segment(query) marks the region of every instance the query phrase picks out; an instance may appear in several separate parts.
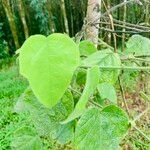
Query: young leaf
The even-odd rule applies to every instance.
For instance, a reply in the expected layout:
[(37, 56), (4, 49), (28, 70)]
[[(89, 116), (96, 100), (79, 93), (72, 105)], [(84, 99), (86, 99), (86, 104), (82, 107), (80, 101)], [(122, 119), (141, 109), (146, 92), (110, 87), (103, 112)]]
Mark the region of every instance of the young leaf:
[(121, 139), (126, 132), (128, 128), (128, 119), (126, 115), (121, 109), (116, 106), (112, 105), (106, 107), (101, 111), (95, 108), (93, 108), (89, 110), (82, 116), (78, 122), (75, 132), (75, 147), (80, 150), (86, 150), (84, 149), (93, 150), (101, 150), (99, 149), (106, 150), (118, 150), (119, 144)]
[(97, 88), (99, 92), (101, 98), (103, 99), (107, 99), (111, 102), (116, 104), (117, 102), (117, 97), (116, 92), (114, 88), (111, 84), (104, 82), (106, 83), (102, 83), (97, 86)]
[(81, 57), (82, 56), (88, 56), (97, 51), (97, 49), (93, 43), (87, 40), (83, 40), (85, 41), (81, 41), (79, 45), (79, 49)]
[[(94, 65), (98, 65), (102, 67), (109, 66), (117, 66), (117, 67), (121, 65), (121, 61), (119, 55), (117, 53), (113, 53), (111, 50), (107, 49), (105, 50), (98, 51), (89, 56), (89, 57), (85, 59), (81, 62), (81, 66), (86, 66), (90, 67)], [(108, 82), (112, 84), (115, 84), (118, 78), (118, 76), (120, 72), (121, 71), (117, 69), (113, 70), (110, 69), (108, 70), (100, 68), (100, 81), (101, 83), (106, 82)]]
[(93, 93), (96, 88), (97, 84), (98, 86), (99, 78), (99, 67), (97, 66), (95, 66), (93, 67), (89, 69), (88, 69), (87, 73), (86, 84), (82, 95), (74, 110), (71, 114), (66, 120), (62, 122), (64, 124), (69, 122), (80, 116), (85, 111), (87, 102), (89, 98)]
[(140, 35), (134, 35), (127, 41), (126, 45), (127, 49), (126, 47), (125, 53), (132, 53), (136, 55), (145, 55), (150, 54), (150, 39), (147, 38)]
[(55, 105), (64, 94), (70, 83), (74, 72), (77, 67), (79, 63), (79, 51), (77, 46), (73, 41), (73, 40), (66, 35), (62, 34), (55, 33), (47, 37), (47, 38), (41, 35), (36, 35), (31, 37), (27, 39), (21, 48), (19, 57), (20, 73), (26, 77), (29, 81), (31, 87), (34, 93), (41, 103), (48, 107), (51, 107)]

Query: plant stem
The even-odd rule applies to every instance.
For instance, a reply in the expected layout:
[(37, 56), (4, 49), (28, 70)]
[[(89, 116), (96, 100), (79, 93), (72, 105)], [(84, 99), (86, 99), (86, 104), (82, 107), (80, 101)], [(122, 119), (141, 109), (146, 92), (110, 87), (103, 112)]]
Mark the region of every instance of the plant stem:
[(143, 58), (138, 58), (132, 57), (134, 58), (125, 57), (127, 58), (121, 58), (121, 60), (125, 60), (123, 61), (130, 60), (141, 61), (146, 62), (150, 62), (150, 60), (142, 59)]
[(149, 53), (148, 55), (134, 55), (134, 57), (139, 57), (137, 58), (141, 57), (139, 58), (144, 57), (150, 57)]
[(146, 30), (136, 31), (129, 31), (115, 30), (115, 31), (108, 28), (100, 27), (102, 28), (97, 27), (101, 30), (103, 30), (107, 32), (116, 33), (121, 33), (132, 34), (145, 33), (149, 33), (150, 31), (150, 30)]
[(138, 131), (141, 135), (144, 135), (142, 136), (150, 142), (150, 138), (138, 128), (137, 127), (133, 125), (133, 128)]
[[(126, 24), (124, 25), (129, 26), (135, 28), (140, 28), (145, 30), (149, 30), (150, 28), (145, 26), (137, 25), (139, 24), (133, 24), (128, 22), (120, 21), (122, 20), (113, 19), (114, 21), (115, 22), (119, 24)], [(107, 17), (105, 17), (105, 19), (110, 19)]]
[(123, 2), (109, 9), (109, 10), (102, 14), (102, 16), (108, 15), (106, 14), (114, 11), (120, 7), (121, 7), (130, 3), (135, 2), (135, 0), (128, 0), (130, 1)]
[[(99, 66), (100, 69), (111, 70), (119, 69), (122, 70), (144, 70), (142, 71), (147, 70), (145, 71), (150, 70), (150, 67), (135, 67), (121, 66)], [(80, 68), (85, 68), (86, 69), (92, 67), (90, 66), (80, 66)]]
[(76, 93), (81, 96), (82, 94), (82, 93), (76, 90), (71, 87), (69, 87), (70, 90)]
[[(105, 0), (102, 0), (102, 1), (107, 13), (108, 13), (109, 18), (111, 27), (112, 30), (115, 31), (114, 27), (113, 18), (111, 14), (108, 10), (104, 1)], [(114, 50), (115, 54), (117, 51), (117, 47), (116, 34), (114, 33), (112, 33), (114, 41)]]
[[(98, 108), (102, 108), (102, 106), (95, 102), (91, 100), (88, 101), (95, 106), (100, 107)], [(71, 87), (69, 87), (70, 90), (76, 93), (81, 96), (82, 94), (82, 93), (76, 90)]]
[(114, 48), (99, 38), (98, 41), (99, 41), (99, 45), (103, 44), (104, 45), (112, 50), (114, 50)]
[(135, 118), (133, 121), (135, 122), (141, 118), (144, 114), (148, 112), (150, 108), (149, 107), (146, 109), (141, 113), (137, 116)]
[(128, 105), (127, 105), (125, 96), (124, 91), (120, 77), (118, 77), (119, 83), (120, 88), (122, 97), (126, 111), (128, 115), (129, 117), (130, 115)]
[(90, 103), (100, 108), (104, 108), (102, 106), (95, 102), (91, 100), (89, 100)]
[[(126, 37), (125, 33), (122, 33), (122, 51), (126, 50), (125, 49), (125, 37)], [(124, 8), (123, 13), (123, 22), (125, 22), (126, 22), (126, 18), (127, 8), (126, 4), (125, 4), (123, 10)], [(125, 25), (126, 27), (125, 23), (123, 25), (123, 30), (121, 31), (125, 32), (126, 30)], [(128, 1), (126, 0), (124, 0), (124, 2)]]
[[(115, 26), (128, 29), (131, 30), (142, 32), (145, 31), (150, 31), (150, 29), (145, 30), (144, 28), (144, 30), (142, 29), (132, 27), (128, 26), (123, 25), (125, 26), (115, 23), (114, 22), (114, 26)], [(111, 24), (108, 22), (100, 22), (100, 24), (109, 25)], [(125, 31), (122, 32), (125, 33)]]

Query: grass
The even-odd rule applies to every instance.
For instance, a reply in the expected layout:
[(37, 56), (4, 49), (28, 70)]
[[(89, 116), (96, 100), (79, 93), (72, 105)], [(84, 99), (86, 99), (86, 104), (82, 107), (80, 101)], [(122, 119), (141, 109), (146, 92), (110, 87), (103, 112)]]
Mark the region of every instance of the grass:
[[(17, 141), (15, 143), (14, 140), (14, 135), (16, 132), (22, 128), (28, 128), (32, 130), (36, 135), (36, 131), (35, 128), (32, 123), (31, 119), (27, 113), (21, 113), (17, 114), (14, 110), (14, 107), (19, 98), (24, 91), (28, 86), (28, 82), (21, 76), (20, 77), (17, 65), (11, 64), (11, 66), (5, 65), (0, 71), (0, 150), (10, 150), (12, 149), (11, 145), (13, 144), (13, 141), (16, 145)], [(51, 145), (50, 141), (41, 137), (41, 138), (43, 145), (43, 150), (48, 150)]]
[(13, 134), (14, 131), (17, 130), (18, 127), (20, 123), (21, 122), (25, 120), (26, 120), (26, 118), (25, 114), (19, 115), (18, 114), (14, 112), (13, 108), (18, 98), (21, 94), (26, 88), (28, 84), (26, 80), (21, 77), (18, 72), (18, 68), (15, 66), (14, 66), (7, 68), (0, 71), (0, 131), (1, 129), (0, 136), (0, 149), (3, 150), (7, 150), (11, 149), (10, 146), (11, 141)]

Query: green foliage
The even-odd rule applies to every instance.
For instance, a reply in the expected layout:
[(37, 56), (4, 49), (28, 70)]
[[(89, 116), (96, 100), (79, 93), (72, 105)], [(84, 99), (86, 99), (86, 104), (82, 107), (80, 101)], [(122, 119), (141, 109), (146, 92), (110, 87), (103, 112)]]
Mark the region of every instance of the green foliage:
[(81, 86), (85, 85), (86, 79), (86, 73), (87, 73), (85, 69), (80, 69), (77, 73), (76, 79), (76, 83), (80, 86)]
[[(94, 53), (82, 61), (81, 64), (83, 66), (88, 66), (90, 67), (94, 65), (98, 65), (102, 67), (107, 66), (121, 66), (121, 63), (119, 55), (117, 53), (113, 53), (111, 50), (108, 49), (104, 50), (98, 51)], [(118, 76), (120, 72), (120, 70), (105, 70), (101, 68), (100, 71), (100, 82), (108, 82), (112, 84), (115, 84), (118, 78)]]
[(80, 55), (83, 56), (88, 56), (97, 51), (97, 49), (93, 43), (89, 41), (85, 40), (83, 41), (81, 41), (79, 45)]
[[(21, 149), (20, 145), (24, 145), (23, 149), (33, 149), (33, 147), (42, 147), (41, 137), (55, 143), (63, 145), (66, 145), (70, 143), (74, 145), (76, 149), (96, 149), (94, 150), (104, 149), (108, 150), (119, 149), (119, 145), (124, 135), (128, 129), (129, 121), (127, 116), (123, 110), (117, 106), (117, 95), (113, 86), (116, 82), (120, 73), (120, 69), (114, 69), (114, 67), (122, 67), (120, 56), (116, 53), (114, 53), (109, 49), (88, 53), (87, 58), (82, 59), (79, 66), (79, 51), (78, 47), (67, 35), (59, 34), (53, 34), (47, 37), (40, 35), (36, 35), (29, 38), (23, 45), (19, 51), (19, 58), (20, 72), (28, 79), (31, 89), (29, 88), (25, 91), (19, 99), (15, 107), (15, 112), (29, 113), (34, 127), (30, 130), (37, 130), (32, 135), (25, 131), (24, 135), (14, 135), (14, 139), (12, 142), (12, 146), (16, 149)], [(99, 105), (96, 101), (100, 96), (101, 101), (108, 100), (116, 105), (111, 105), (107, 102), (107, 106), (103, 105)], [(110, 70), (105, 68), (109, 66)], [(31, 143), (27, 143), (30, 139)], [(88, 49), (83, 49), (88, 52)], [(36, 100), (39, 99), (41, 103)], [(86, 79), (84, 78), (86, 74)], [(32, 94), (31, 88), (33, 90)], [(72, 94), (70, 90), (72, 90)]]
[(88, 149), (89, 150), (97, 150), (101, 149), (110, 150), (115, 150), (119, 149), (119, 144), (122, 137), (127, 131), (128, 127), (128, 119), (126, 115), (121, 109), (116, 106), (111, 105), (106, 107), (101, 111), (99, 109), (93, 108), (89, 110), (82, 116), (77, 125), (75, 132), (75, 147), (80, 150)]
[(150, 39), (147, 38), (140, 35), (134, 35), (130, 38), (129, 39), (126, 44), (126, 49), (125, 53), (129, 53), (137, 55), (143, 55), (150, 54)]
[(12, 139), (13, 134), (20, 124), (20, 123), (24, 122), (25, 124), (24, 120), (26, 120), (26, 115), (23, 114), (21, 115), (16, 114), (13, 110), (13, 106), (16, 102), (17, 99), (20, 95), (25, 89), (27, 87), (27, 83), (23, 78), (19, 76), (18, 70), (16, 66), (14, 66), (8, 69), (2, 70), (1, 69), (0, 76), (0, 130), (1, 128), (0, 137), (0, 149), (5, 150), (7, 149), (8, 150), (10, 149), (10, 143)]
[(4, 40), (3, 39), (4, 34), (2, 30), (2, 25), (4, 24), (0, 23), (0, 59), (5, 58), (7, 58), (9, 56), (8, 51), (8, 49), (7, 42)]
[(0, 99), (5, 98), (12, 98), (16, 97), (20, 95), (27, 85), (27, 82), (21, 77), (20, 77), (18, 72), (17, 67), (13, 67), (11, 68), (7, 71), (4, 70), (0, 72)]
[(31, 119), (40, 137), (41, 136), (47, 138), (51, 138), (55, 140), (57, 140), (58, 143), (63, 144), (67, 143), (68, 142), (72, 139), (73, 135), (73, 131), (74, 125), (75, 124), (71, 123), (65, 125), (61, 125), (59, 122), (67, 118), (70, 113), (72, 112), (74, 104), (73, 101), (72, 95), (68, 90), (58, 104), (51, 109), (46, 108), (39, 103), (35, 97), (30, 89), (27, 89), (20, 98), (15, 107), (15, 111), (19, 113), (20, 112), (24, 112), (28, 111), (30, 114)]
[(45, 35), (49, 35), (50, 33), (50, 31), (49, 22), (48, 22), (50, 18), (49, 17), (48, 11), (46, 7), (45, 7), (47, 0), (30, 0), (30, 6), (31, 6), (34, 11), (35, 9), (36, 14), (35, 12), (35, 18), (38, 22), (38, 25), (41, 33)]
[(102, 100), (107, 99), (111, 102), (117, 104), (117, 97), (115, 89), (111, 84), (104, 82), (106, 83), (102, 83), (97, 86), (97, 88), (99, 92), (100, 96)]
[(67, 35), (59, 34), (53, 34), (48, 37), (47, 38), (41, 35), (39, 35), (31, 36), (23, 45), (20, 50), (19, 63), (20, 61), (20, 70), (21, 74), (25, 76), (29, 81), (31, 87), (34, 93), (40, 101), (43, 104), (48, 107), (50, 107), (54, 106), (63, 95), (68, 87), (71, 81), (73, 74), (79, 63), (79, 52), (77, 46)]
[(37, 150), (41, 150), (43, 146), (42, 147), (42, 142), (41, 140), (33, 130), (34, 129), (32, 129), (28, 127), (24, 127), (22, 128), (21, 128), (16, 131), (15, 132), (14, 134), (15, 138), (13, 138), (13, 140), (11, 144), (11, 148), (14, 150), (28, 150), (26, 149), (31, 150), (35, 149)]

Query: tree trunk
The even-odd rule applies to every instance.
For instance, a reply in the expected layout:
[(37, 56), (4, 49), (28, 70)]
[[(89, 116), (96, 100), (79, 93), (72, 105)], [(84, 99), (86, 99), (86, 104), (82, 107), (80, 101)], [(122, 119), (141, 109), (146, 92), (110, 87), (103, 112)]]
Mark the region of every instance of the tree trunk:
[(86, 28), (85, 39), (92, 41), (95, 45), (96, 47), (98, 43), (99, 28), (98, 30), (99, 26), (100, 18), (100, 14), (101, 0), (88, 0), (87, 13), (86, 18), (87, 24), (88, 24)]
[[(126, 18), (127, 8), (126, 3), (123, 8), (123, 23), (124, 21), (123, 27), (124, 25), (123, 32), (127, 31), (126, 30), (125, 27)], [(125, 49), (125, 37), (126, 39), (125, 34), (124, 32), (122, 35), (122, 51), (126, 50)], [(124, 0), (125, 4), (127, 0)]]
[(69, 34), (68, 21), (66, 15), (65, 3), (64, 0), (61, 0), (62, 5), (61, 3), (62, 12), (64, 17), (65, 26), (66, 32), (69, 36)]
[(17, 31), (15, 23), (13, 14), (11, 10), (10, 3), (9, 5), (9, 0), (2, 0), (2, 4), (4, 8), (6, 15), (8, 19), (11, 31), (13, 36), (16, 49), (18, 49), (20, 47), (18, 39)]
[[(109, 31), (107, 34), (107, 42), (110, 46), (111, 45), (112, 39), (112, 35)], [(104, 4), (106, 8), (106, 11), (110, 9), (110, 0), (109, 0)], [(108, 25), (108, 29), (109, 27), (111, 30), (111, 25)], [(111, 24), (111, 22), (109, 23)], [(110, 15), (110, 14), (109, 13), (109, 15)]]
[(145, 12), (145, 21), (146, 25), (150, 25), (150, 13), (149, 15), (150, 11), (150, 3), (146, 2), (145, 3), (145, 7), (146, 5)]
[(20, 15), (23, 26), (24, 30), (25, 38), (27, 39), (29, 36), (29, 32), (28, 27), (26, 22), (25, 13), (25, 12), (22, 0), (18, 0), (19, 16)]

